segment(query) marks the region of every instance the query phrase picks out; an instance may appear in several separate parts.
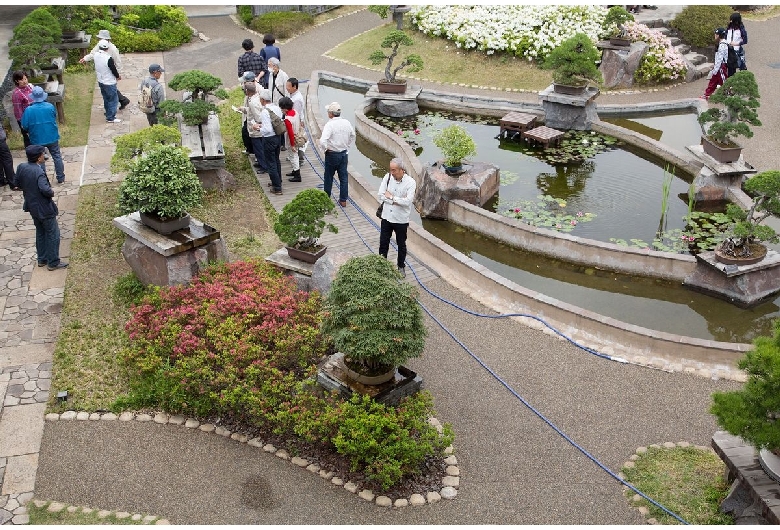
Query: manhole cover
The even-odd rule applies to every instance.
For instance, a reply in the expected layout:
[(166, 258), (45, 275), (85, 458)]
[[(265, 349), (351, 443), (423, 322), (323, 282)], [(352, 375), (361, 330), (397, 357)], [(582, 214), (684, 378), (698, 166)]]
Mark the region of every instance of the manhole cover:
[(769, 67), (777, 69), (780, 69), (780, 63), (772, 63), (768, 65)]

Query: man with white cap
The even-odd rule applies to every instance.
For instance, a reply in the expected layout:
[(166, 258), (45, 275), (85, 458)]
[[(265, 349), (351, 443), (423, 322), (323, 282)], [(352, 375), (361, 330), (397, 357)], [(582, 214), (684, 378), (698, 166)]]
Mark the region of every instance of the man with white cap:
[[(259, 134), (262, 139), (261, 141), (255, 141), (255, 153), (260, 147), (263, 152), (263, 162), (270, 178), (271, 193), (278, 195), (282, 195), (281, 166), (279, 158), (280, 150), (279, 135), (275, 133), (271, 121), (270, 113), (273, 112), (278, 118), (283, 120), (283, 114), (280, 108), (271, 102), (270, 89), (259, 89), (254, 99), (250, 99), (248, 121), (248, 127), (250, 131), (255, 131), (255, 135)], [(256, 102), (260, 103), (259, 108)]]
[[(108, 51), (114, 61), (117, 70), (121, 70), (121, 58), (120, 53), (115, 45), (111, 41), (110, 31), (103, 29), (98, 32), (98, 39), (107, 41), (109, 46)], [(99, 50), (99, 43), (94, 46), (91, 52), (79, 60), (82, 65), (89, 61), (93, 60), (94, 56)], [(130, 104), (130, 99), (123, 95), (117, 88), (117, 93), (120, 105), (118, 110), (123, 110), (126, 106)]]
[(329, 120), (323, 128), (319, 142), (322, 149), (325, 153), (324, 182), (324, 190), (327, 195), (331, 195), (334, 173), (338, 172), (340, 184), (339, 188), (339, 203), (341, 207), (346, 207), (348, 198), (348, 174), (347, 170), (348, 160), (348, 146), (354, 142), (356, 137), (352, 124), (341, 116), (341, 107), (339, 103), (333, 102), (326, 107)]
[(65, 181), (64, 165), (59, 146), (59, 134), (57, 122), (57, 113), (54, 105), (46, 101), (48, 96), (41, 87), (35, 86), (31, 94), (32, 103), (24, 110), (21, 121), (21, 127), (28, 132), (32, 144), (46, 147), (51, 155), (54, 165), (57, 182), (61, 184)]
[(162, 75), (165, 71), (158, 63), (152, 63), (148, 69), (150, 75), (143, 79), (139, 88), (141, 90), (148, 86), (151, 90), (151, 108), (141, 109), (146, 115), (147, 119), (150, 126), (157, 124), (158, 120), (157, 112), (160, 103), (165, 100), (164, 86), (159, 81)]
[(111, 56), (108, 51), (109, 45), (108, 41), (102, 40), (98, 44), (98, 51), (94, 57), (95, 68), (97, 80), (103, 97), (105, 115), (107, 123), (121, 123), (121, 119), (116, 118), (116, 113), (119, 105), (119, 101), (116, 86), (117, 82), (121, 77)]

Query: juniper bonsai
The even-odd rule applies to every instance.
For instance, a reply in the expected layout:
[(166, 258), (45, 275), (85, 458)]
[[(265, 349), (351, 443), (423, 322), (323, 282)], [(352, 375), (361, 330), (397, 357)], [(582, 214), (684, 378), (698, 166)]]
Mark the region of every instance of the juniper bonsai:
[[(753, 73), (745, 70), (737, 72), (726, 80), (709, 98), (709, 103), (722, 104), (725, 108), (711, 108), (700, 114), (698, 120), (707, 136), (712, 140), (726, 147), (735, 146), (734, 136), (753, 137), (753, 132), (749, 125), (760, 126), (761, 122), (758, 118), (756, 110), (760, 105), (758, 86)], [(708, 123), (712, 123), (708, 127), (704, 127)]]
[(376, 50), (370, 55), (369, 60), (375, 65), (387, 60), (385, 68), (385, 76), (384, 80), (391, 83), (395, 83), (398, 72), (407, 66), (409, 72), (415, 72), (420, 71), (423, 67), (423, 62), (421, 58), (418, 54), (411, 54), (406, 56), (398, 66), (393, 69), (393, 62), (398, 54), (398, 50), (400, 46), (412, 46), (415, 42), (404, 31), (398, 30), (392, 30), (384, 39), (380, 45), (383, 48), (389, 48), (392, 50), (387, 54), (381, 50)]
[(554, 83), (563, 85), (580, 86), (587, 85), (589, 81), (602, 82), (602, 77), (601, 73), (596, 66), (596, 62), (600, 60), (601, 54), (585, 33), (579, 33), (568, 39), (552, 50), (543, 63), (544, 68), (553, 70), (553, 77)]

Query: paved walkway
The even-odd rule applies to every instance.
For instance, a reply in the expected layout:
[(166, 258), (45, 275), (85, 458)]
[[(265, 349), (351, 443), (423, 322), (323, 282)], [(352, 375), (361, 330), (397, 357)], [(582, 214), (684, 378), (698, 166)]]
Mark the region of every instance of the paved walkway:
[[(640, 524), (644, 520), (624, 499), (621, 487), (524, 407), (429, 319), (430, 334), (424, 355), (411, 363), (435, 397), (438, 418), (452, 423), (456, 433), (455, 451), (460, 471), (460, 485), (456, 499), (395, 510), (381, 509), (334, 485), (246, 443), (172, 423), (149, 421), (77, 421), (44, 421), (43, 416), (67, 270), (52, 272), (34, 266), (34, 231), (29, 217), (21, 211), (20, 196), (5, 189), (0, 195), (0, 469), (0, 522), (26, 523), (24, 503), (33, 496), (79, 506), (162, 516), (176, 524), (321, 524), (336, 523), (425, 524), (483, 523)], [(641, 445), (683, 440), (706, 446), (717, 426), (707, 412), (712, 391), (734, 388), (735, 384), (605, 361), (512, 319), (477, 319), (424, 294), (420, 300), (476, 354), (532, 404), (609, 468), (616, 470)], [(234, 25), (228, 16), (212, 16), (200, 9), (190, 23), (211, 39), (162, 54), (125, 55), (121, 89), (131, 96), (148, 63), (159, 62), (171, 73), (200, 67), (227, 80), (235, 79), (234, 65), (243, 37), (260, 38)], [(66, 148), (66, 185), (56, 188), (63, 230), (63, 255), (68, 257), (79, 185), (112, 180), (108, 167), (114, 136), (145, 126), (145, 118), (133, 104), (119, 115), (125, 122), (108, 126), (103, 122), (101, 97), (95, 92), (88, 148)], [(351, 36), (381, 23), (376, 15), (364, 11), (326, 23), (282, 45), (284, 70), (305, 79), (316, 68), (367, 79), (376, 74), (317, 55)], [(765, 94), (761, 115), (764, 125), (749, 144), (746, 155), (760, 170), (777, 167), (774, 133), (780, 120), (769, 93), (776, 72), (770, 65), (770, 52), (779, 23), (749, 23), (751, 42), (749, 64)], [(655, 101), (695, 96), (704, 90), (703, 80), (671, 90), (627, 95), (602, 95), (599, 103)], [(428, 285), (445, 298), (484, 314), (490, 311), (439, 279)], [(510, 94), (519, 99), (536, 99), (533, 94)], [(484, 94), (491, 92), (469, 88), (461, 91)]]

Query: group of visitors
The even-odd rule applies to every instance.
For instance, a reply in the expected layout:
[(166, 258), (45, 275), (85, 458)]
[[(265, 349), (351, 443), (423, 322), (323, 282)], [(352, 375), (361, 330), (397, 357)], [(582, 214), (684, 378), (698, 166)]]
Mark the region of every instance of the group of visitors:
[(704, 93), (700, 98), (707, 100), (726, 79), (734, 74), (737, 69), (746, 70), (746, 64), (744, 47), (748, 40), (747, 32), (743, 23), (740, 13), (734, 12), (730, 17), (729, 25), (725, 28), (721, 27), (715, 29), (714, 36), (717, 47), (712, 70), (708, 74), (709, 82)]

